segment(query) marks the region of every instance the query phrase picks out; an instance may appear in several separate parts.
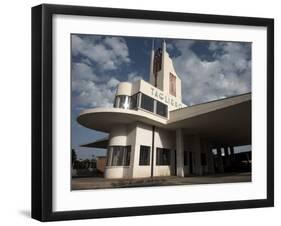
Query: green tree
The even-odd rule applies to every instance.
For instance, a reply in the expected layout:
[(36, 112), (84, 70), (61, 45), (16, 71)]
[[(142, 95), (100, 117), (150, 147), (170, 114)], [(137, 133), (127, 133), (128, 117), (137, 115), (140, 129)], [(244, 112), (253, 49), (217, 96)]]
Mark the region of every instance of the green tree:
[(74, 149), (72, 149), (72, 165), (73, 167), (74, 163), (77, 159), (77, 155)]

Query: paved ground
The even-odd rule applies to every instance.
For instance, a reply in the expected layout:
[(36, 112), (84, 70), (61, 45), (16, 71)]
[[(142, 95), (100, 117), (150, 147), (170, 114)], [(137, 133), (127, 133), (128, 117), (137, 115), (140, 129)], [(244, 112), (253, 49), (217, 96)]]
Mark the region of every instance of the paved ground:
[(178, 185), (206, 184), (219, 183), (224, 183), (247, 182), (251, 182), (251, 173), (233, 173), (231, 174), (220, 174), (204, 176), (199, 176), (185, 177), (183, 178), (174, 176), (168, 177), (145, 178), (143, 179), (106, 179), (97, 177), (77, 178), (73, 178), (71, 183), (72, 187), (72, 190), (93, 189), (111, 188), (132, 187), (140, 187), (155, 186)]

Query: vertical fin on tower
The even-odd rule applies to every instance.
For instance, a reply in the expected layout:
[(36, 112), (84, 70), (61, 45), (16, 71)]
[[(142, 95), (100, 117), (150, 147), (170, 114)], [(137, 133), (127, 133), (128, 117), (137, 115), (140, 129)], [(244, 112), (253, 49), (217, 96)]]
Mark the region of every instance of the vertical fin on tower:
[(152, 39), (152, 45), (151, 54), (150, 69), (150, 73), (149, 80), (150, 84), (154, 84), (155, 83), (154, 78), (154, 71), (153, 73), (154, 69), (154, 39)]
[(165, 52), (166, 52), (166, 43), (164, 38), (163, 40), (162, 47), (162, 51)]

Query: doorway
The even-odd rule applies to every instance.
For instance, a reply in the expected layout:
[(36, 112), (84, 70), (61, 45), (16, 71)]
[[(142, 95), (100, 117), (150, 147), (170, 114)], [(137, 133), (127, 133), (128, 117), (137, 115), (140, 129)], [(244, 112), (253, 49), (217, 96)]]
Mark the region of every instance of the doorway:
[(189, 174), (193, 174), (193, 153), (191, 152), (189, 152)]

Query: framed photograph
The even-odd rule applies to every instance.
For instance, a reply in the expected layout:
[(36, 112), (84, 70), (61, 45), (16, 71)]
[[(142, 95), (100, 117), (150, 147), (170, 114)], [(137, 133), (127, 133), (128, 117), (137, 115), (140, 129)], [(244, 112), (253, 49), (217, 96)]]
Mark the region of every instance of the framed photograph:
[(111, 217), (249, 208), (274, 206), (274, 19), (152, 11), (43, 4), (32, 8), (32, 217), (41, 221), (47, 221)]

